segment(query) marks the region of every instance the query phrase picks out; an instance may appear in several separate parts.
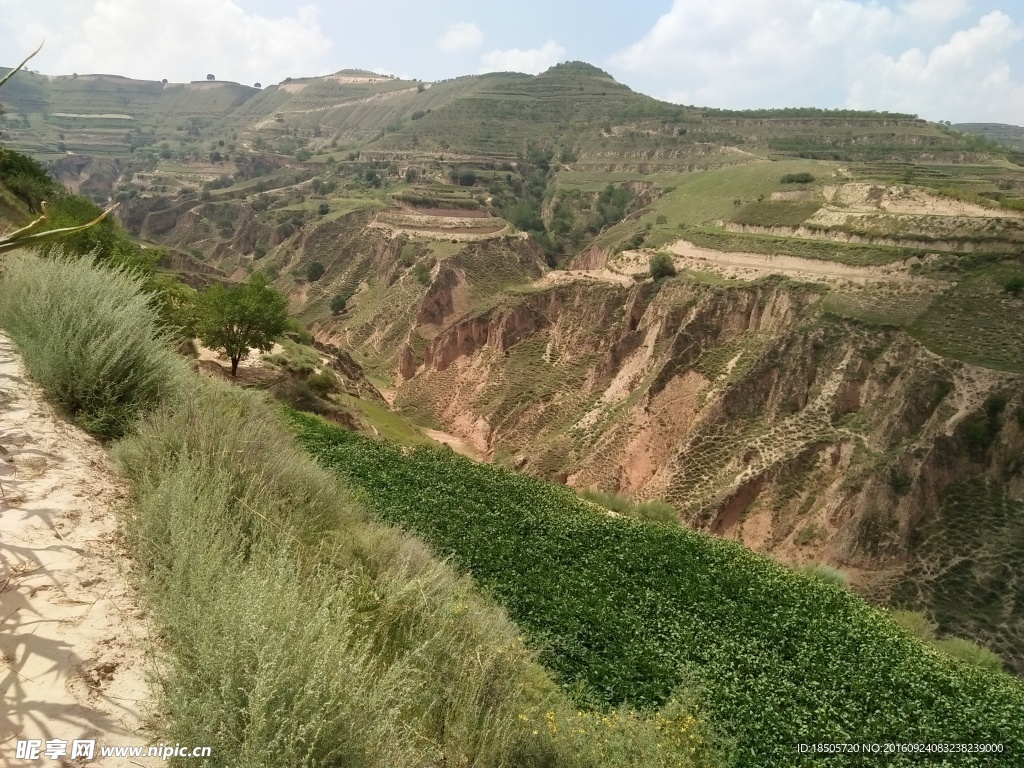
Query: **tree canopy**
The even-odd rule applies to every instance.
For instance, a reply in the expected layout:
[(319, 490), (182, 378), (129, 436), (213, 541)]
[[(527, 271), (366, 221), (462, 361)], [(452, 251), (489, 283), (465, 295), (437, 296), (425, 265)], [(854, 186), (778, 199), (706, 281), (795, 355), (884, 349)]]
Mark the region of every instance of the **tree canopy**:
[(251, 347), (269, 352), (278, 337), (284, 332), (287, 320), (287, 298), (271, 286), (264, 275), (257, 273), (250, 278), (249, 283), (230, 286), (214, 284), (197, 296), (197, 331), (204, 344), (214, 349), (223, 349), (230, 359), (232, 376), (236, 376), (239, 362), (246, 357)]

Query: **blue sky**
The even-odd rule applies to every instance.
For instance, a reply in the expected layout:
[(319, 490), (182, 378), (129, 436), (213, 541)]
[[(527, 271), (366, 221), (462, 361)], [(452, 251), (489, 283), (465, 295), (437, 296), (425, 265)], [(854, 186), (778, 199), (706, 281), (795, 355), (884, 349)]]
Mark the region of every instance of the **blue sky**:
[(271, 84), (288, 77), (322, 74), (353, 66), (429, 81), (502, 68), (536, 73), (562, 60), (585, 60), (603, 68), (636, 90), (679, 103), (726, 107), (822, 106), (884, 109), (914, 112), (933, 120), (1024, 122), (1024, 0), (636, 0), (598, 3), (569, 0), (494, 2), (388, 0), (341, 2), (302, 0), (297, 4), (258, 0), (0, 0), (0, 63), (10, 64), (42, 36), (48, 43), (32, 67), (48, 74), (104, 72), (175, 81), (202, 79), (209, 71), (224, 79)]

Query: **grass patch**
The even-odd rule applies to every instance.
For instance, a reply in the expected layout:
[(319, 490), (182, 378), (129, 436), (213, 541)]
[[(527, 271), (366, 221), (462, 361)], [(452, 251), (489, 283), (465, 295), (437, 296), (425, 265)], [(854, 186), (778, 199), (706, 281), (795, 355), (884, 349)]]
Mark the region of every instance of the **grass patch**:
[(798, 226), (817, 212), (821, 205), (816, 202), (792, 201), (756, 201), (743, 207), (732, 217), (732, 221), (737, 224), (769, 227), (776, 226)]
[[(886, 616), (845, 590), (797, 574), (738, 545), (677, 527), (647, 525), (599, 514), (568, 489), (465, 460), (451, 453), (419, 448), (409, 454), (299, 415), (294, 418), (302, 442), (323, 462), (361, 490), (385, 519), (408, 526), (456, 561), (496, 597), (542, 649), (541, 656), (583, 700), (651, 706), (663, 702), (682, 682), (702, 689), (712, 719), (736, 741), (738, 765), (821, 765), (823, 760), (796, 756), (793, 745), (802, 741), (867, 740), (1002, 742), (1007, 754), (1021, 755), (1024, 739), (1015, 725), (1024, 713), (1024, 689), (1020, 682), (965, 665), (921, 645)], [(986, 759), (963, 756), (962, 765), (983, 765)], [(896, 756), (891, 764), (916, 764), (910, 756)]]
[(637, 503), (625, 496), (589, 489), (583, 489), (578, 492), (581, 497), (615, 513), (653, 522), (678, 523), (678, 514), (674, 507), (665, 502), (655, 501)]
[(184, 376), (184, 366), (168, 347), (150, 298), (142, 292), (142, 281), (123, 270), (98, 267), (90, 259), (22, 254), (8, 259), (0, 286), (0, 322), (18, 345), (28, 372), (59, 408), (90, 433), (102, 438), (120, 437), (131, 429), (137, 418), (176, 390)]

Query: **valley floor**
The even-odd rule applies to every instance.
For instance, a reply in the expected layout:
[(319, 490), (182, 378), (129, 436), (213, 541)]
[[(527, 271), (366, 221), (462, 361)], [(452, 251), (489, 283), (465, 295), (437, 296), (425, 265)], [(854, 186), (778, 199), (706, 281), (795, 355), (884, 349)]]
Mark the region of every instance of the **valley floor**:
[[(0, 429), (0, 476), (4, 497), (0, 511), (0, 682), (4, 704), (0, 719), (0, 765), (32, 763), (15, 759), (18, 740), (66, 740), (68, 756), (74, 740), (97, 739), (94, 766), (124, 766), (126, 758), (100, 758), (100, 746), (142, 746), (148, 739), (142, 731), (148, 701), (146, 645), (150, 642), (148, 626), (128, 577), (114, 511), (118, 504), (127, 503), (127, 494), (100, 445), (84, 432), (58, 419), (27, 376), (12, 342), (0, 333), (0, 405), (4, 411)], [(133, 765), (162, 765), (159, 759), (142, 757), (130, 759)]]

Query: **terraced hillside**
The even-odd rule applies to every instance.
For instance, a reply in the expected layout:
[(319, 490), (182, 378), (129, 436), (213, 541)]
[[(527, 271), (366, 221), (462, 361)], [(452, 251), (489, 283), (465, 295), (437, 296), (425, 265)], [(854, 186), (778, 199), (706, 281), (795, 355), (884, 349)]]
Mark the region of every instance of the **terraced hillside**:
[[(1024, 610), (1015, 588), (995, 589), (993, 572), (1016, 584), (1022, 567), (999, 542), (1018, 536), (1024, 414), (1024, 165), (1012, 148), (908, 115), (805, 109), (733, 112), (664, 103), (631, 91), (598, 69), (576, 61), (534, 77), (505, 73), (418, 84), (352, 70), (258, 89), (227, 83), (149, 84), (103, 76), (25, 77), (0, 124), (6, 140), (49, 160), (60, 179), (97, 199), (116, 198), (122, 223), (141, 241), (170, 248), (164, 264), (194, 283), (242, 279), (257, 269), (272, 277), (319, 340), (349, 352), (395, 409), (386, 418), (445, 433), (492, 461), (572, 486), (669, 503), (679, 523), (713, 532), (795, 565), (822, 562), (845, 569), (855, 587), (874, 600), (927, 611), (941, 632), (977, 637), (1024, 672)], [(987, 521), (954, 569), (948, 554), (969, 513)], [(651, 279), (651, 259), (660, 254), (677, 274)]]

